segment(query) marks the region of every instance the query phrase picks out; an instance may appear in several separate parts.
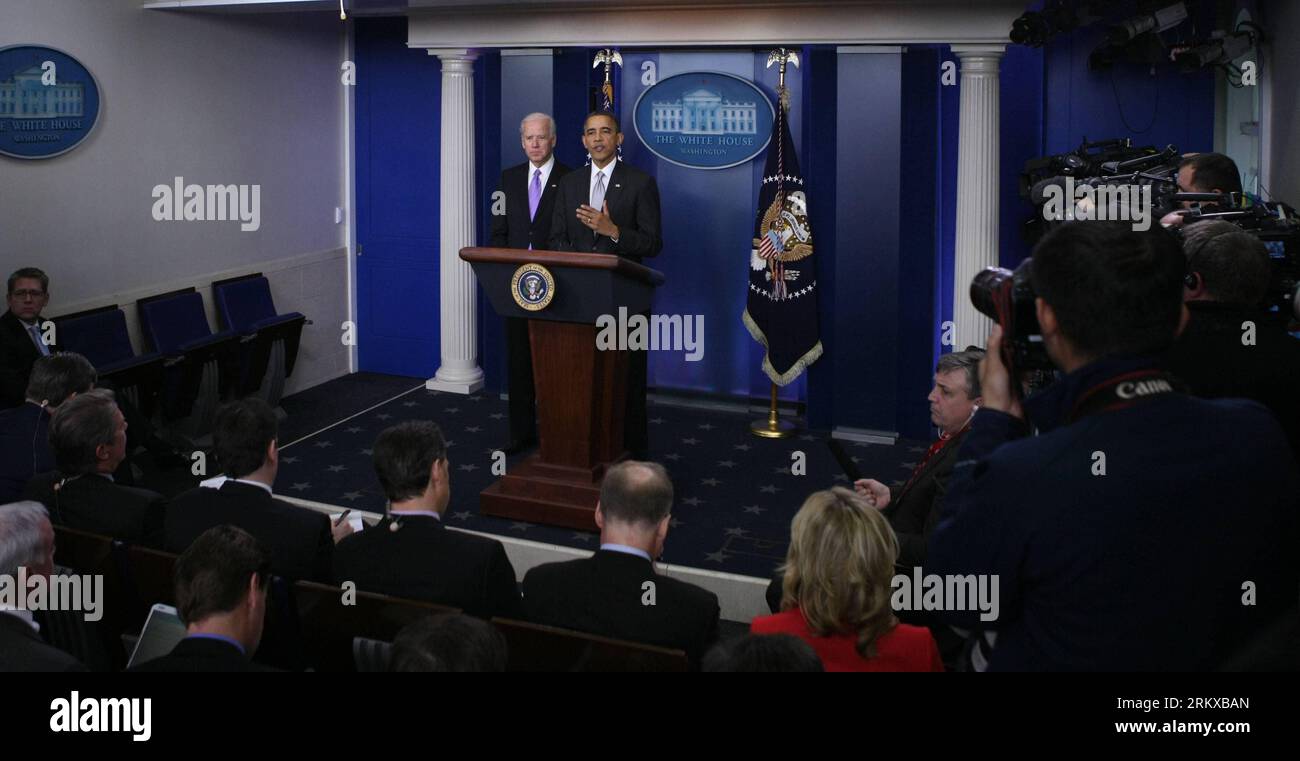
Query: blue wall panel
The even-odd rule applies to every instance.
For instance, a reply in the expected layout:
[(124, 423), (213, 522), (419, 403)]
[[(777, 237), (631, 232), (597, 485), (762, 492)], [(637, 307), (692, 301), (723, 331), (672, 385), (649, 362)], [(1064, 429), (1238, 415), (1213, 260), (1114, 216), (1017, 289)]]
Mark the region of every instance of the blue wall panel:
[(439, 144), (440, 70), (439, 59), (406, 47), (406, 20), (400, 19), (357, 19), (356, 26), (357, 87), (356, 148), (357, 239), (363, 254), (357, 258), (358, 354), (360, 370), (427, 377), (437, 370), (440, 343), (438, 326)]

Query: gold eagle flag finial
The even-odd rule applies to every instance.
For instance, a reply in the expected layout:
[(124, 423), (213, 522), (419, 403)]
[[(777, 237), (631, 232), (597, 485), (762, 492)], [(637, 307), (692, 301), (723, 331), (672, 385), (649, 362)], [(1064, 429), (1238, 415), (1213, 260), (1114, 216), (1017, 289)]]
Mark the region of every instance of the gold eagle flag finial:
[(800, 64), (800, 59), (797, 52), (786, 48), (778, 48), (770, 53), (766, 66), (769, 68), (775, 64), (779, 64), (779, 80), (777, 90), (781, 106), (788, 110), (790, 101), (789, 93), (785, 83), (786, 70), (787, 64), (791, 64), (797, 68)]

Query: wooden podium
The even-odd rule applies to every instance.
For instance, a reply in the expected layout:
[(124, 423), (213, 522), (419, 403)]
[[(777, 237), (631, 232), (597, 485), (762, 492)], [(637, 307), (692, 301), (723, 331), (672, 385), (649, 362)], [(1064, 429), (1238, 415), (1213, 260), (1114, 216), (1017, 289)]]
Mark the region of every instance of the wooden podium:
[[(605, 468), (625, 455), (623, 420), (626, 402), (628, 351), (598, 350), (596, 321), (602, 314), (617, 317), (621, 306), (627, 316), (649, 312), (653, 289), (664, 282), (664, 274), (616, 255), (533, 250), (468, 247), (461, 250), (460, 257), (469, 262), (496, 312), (502, 316), (528, 319), (535, 385), (540, 451), (508, 469), (508, 473), (479, 495), (482, 514), (595, 532), (594, 513)], [(516, 276), (525, 265), (541, 265), (551, 277), (549, 304), (534, 311), (520, 306), (515, 299)]]

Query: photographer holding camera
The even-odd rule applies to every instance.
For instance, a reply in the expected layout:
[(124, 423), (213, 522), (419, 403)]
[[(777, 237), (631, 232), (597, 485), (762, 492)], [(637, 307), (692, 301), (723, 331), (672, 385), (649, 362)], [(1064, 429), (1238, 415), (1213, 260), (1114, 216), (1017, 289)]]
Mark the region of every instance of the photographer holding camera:
[(1165, 358), (1165, 367), (1188, 385), (1191, 392), (1203, 398), (1241, 397), (1255, 400), (1272, 410), (1281, 424), (1295, 456), (1300, 463), (1300, 398), (1295, 389), (1300, 377), (1300, 342), (1285, 330), (1285, 315), (1270, 314), (1260, 307), (1270, 286), (1271, 264), (1263, 241), (1235, 225), (1224, 221), (1210, 220), (1187, 226), (1182, 243), (1187, 262), (1183, 297), (1191, 315), (1187, 326)]
[[(943, 575), (996, 574), (1002, 602), (990, 670), (1195, 670), (1213, 668), (1269, 619), (1297, 603), (1294, 525), (1300, 482), (1277, 420), (1262, 406), (1246, 400), (1201, 400), (1178, 392), (1176, 379), (1158, 369), (1156, 357), (1168, 349), (1186, 318), (1181, 293), (1185, 266), (1176, 240), (1163, 229), (1136, 232), (1124, 223), (1074, 222), (1053, 230), (1036, 246), (1030, 269), (1033, 326), (1022, 317), (1009, 335), (994, 327), (980, 374), (984, 400), (961, 449), (927, 556), (925, 572)], [(1004, 343), (1023, 346), (1032, 331), (1063, 377), (1021, 404), (1003, 353)], [(953, 624), (980, 627), (976, 612), (946, 611)]]

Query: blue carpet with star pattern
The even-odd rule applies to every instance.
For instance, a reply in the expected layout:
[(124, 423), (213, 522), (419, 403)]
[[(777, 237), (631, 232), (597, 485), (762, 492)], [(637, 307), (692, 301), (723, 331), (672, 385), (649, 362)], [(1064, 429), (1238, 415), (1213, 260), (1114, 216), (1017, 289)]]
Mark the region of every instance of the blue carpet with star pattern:
[[(827, 447), (828, 431), (808, 431), (784, 440), (759, 439), (748, 432), (750, 415), (660, 403), (650, 400), (650, 455), (666, 467), (674, 482), (676, 499), (664, 556), (666, 563), (766, 578), (785, 557), (791, 520), (809, 492), (848, 482)], [(508, 440), (507, 402), (488, 392), (467, 396), (426, 391), (422, 384), (343, 422), (293, 420), (297, 429), (312, 421), (319, 430), (283, 445), (275, 492), (314, 501), (382, 513), (386, 505), (371, 463), (371, 445), (381, 430), (404, 420), (427, 419), (438, 423), (448, 441), (453, 493), (445, 518), (449, 525), (497, 535), (593, 550), (598, 546), (598, 535), (480, 515), (477, 495), (497, 478), (491, 473), (492, 453)], [(844, 443), (864, 474), (887, 483), (901, 483), (927, 448), (924, 442), (902, 441), (894, 445)], [(327, 399), (336, 380), (305, 393)], [(796, 451), (806, 454), (806, 472), (795, 475)], [(514, 463), (528, 455), (523, 452), (507, 462)]]

